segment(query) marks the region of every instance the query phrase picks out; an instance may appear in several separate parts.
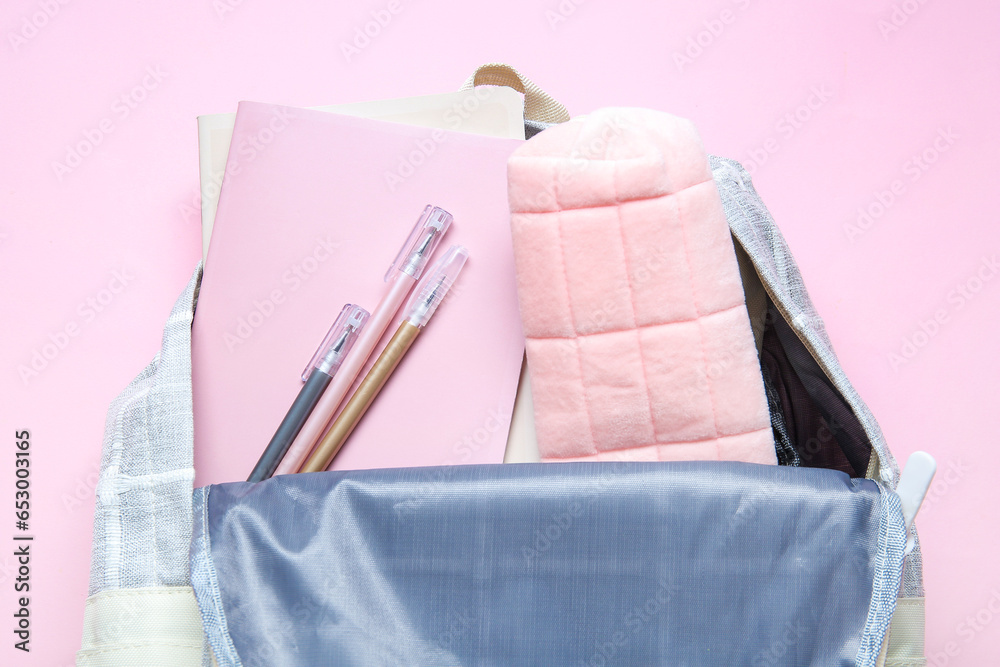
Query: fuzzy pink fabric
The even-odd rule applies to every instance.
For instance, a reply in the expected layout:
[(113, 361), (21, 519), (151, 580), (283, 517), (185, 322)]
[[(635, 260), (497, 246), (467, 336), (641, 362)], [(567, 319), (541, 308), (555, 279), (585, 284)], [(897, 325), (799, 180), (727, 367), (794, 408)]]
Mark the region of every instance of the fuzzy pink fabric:
[(520, 306), (525, 333), (539, 447), (543, 460), (732, 460), (776, 464), (776, 457), (764, 391), (731, 236), (701, 142), (691, 122), (652, 110), (609, 108), (546, 130), (516, 150), (508, 162), (508, 184)]

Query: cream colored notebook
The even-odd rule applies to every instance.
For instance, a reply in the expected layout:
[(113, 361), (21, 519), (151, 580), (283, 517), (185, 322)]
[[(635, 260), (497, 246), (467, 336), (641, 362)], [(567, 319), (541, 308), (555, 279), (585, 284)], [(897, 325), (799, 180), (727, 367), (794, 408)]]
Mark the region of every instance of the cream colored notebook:
[[(497, 137), (524, 139), (523, 97), (511, 88), (488, 86), (448, 93), (390, 100), (323, 106), (316, 109), (328, 112)], [(203, 242), (203, 258), (207, 256), (236, 117), (235, 113), (198, 116), (198, 120)], [(504, 462), (531, 462), (539, 460), (534, 424), (529, 377), (526, 367), (522, 366), (521, 377), (511, 418)]]

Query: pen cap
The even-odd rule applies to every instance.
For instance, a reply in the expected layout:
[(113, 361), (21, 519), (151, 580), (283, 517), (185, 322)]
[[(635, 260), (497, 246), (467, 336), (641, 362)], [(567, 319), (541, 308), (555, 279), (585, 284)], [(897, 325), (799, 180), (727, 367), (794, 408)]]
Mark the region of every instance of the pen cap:
[(340, 313), (302, 374), (302, 380), (306, 382), (314, 369), (331, 376), (335, 374), (341, 363), (354, 344), (361, 330), (369, 318), (369, 312), (359, 306), (352, 304), (346, 304)]
[(424, 267), (453, 221), (453, 216), (445, 210), (435, 206), (427, 205), (418, 219), (413, 229), (399, 253), (386, 273), (385, 280), (387, 282), (394, 278), (397, 271), (418, 279)]
[(421, 328), (425, 326), (440, 304), (457, 278), (468, 258), (468, 250), (462, 245), (453, 245), (448, 250), (433, 266), (414, 291), (407, 306), (407, 320), (412, 324)]

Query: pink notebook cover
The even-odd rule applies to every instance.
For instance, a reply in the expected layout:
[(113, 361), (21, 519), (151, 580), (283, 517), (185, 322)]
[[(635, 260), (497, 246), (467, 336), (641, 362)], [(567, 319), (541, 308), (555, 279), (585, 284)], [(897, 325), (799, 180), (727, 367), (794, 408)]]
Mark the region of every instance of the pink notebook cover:
[[(506, 159), (521, 142), (243, 101), (239, 106), (231, 150), (193, 327), (193, 364), (196, 485), (246, 479), (301, 387), (300, 374), (342, 306), (351, 301), (372, 311), (385, 289), (384, 274), (426, 203), (451, 211), (455, 220), (431, 262), (452, 244), (465, 244), (471, 256), (453, 290), (415, 343), (334, 461), (334, 470), (502, 462), (523, 351), (523, 337), (517, 303), (506, 188)], [(395, 318), (358, 379), (358, 383), (398, 324)]]

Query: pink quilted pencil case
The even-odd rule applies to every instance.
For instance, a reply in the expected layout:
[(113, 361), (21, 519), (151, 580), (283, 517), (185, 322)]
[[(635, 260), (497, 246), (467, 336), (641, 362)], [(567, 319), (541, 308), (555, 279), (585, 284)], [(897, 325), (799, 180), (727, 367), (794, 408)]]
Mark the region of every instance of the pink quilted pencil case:
[(543, 460), (732, 460), (776, 464), (776, 456), (762, 379), (729, 227), (698, 134), (690, 122), (665, 113), (642, 109), (608, 108), (545, 130), (518, 149), (508, 161), (508, 184), (520, 306), (524, 326), (540, 454)]

